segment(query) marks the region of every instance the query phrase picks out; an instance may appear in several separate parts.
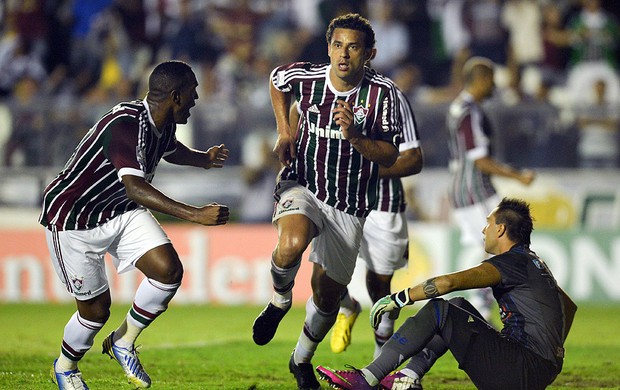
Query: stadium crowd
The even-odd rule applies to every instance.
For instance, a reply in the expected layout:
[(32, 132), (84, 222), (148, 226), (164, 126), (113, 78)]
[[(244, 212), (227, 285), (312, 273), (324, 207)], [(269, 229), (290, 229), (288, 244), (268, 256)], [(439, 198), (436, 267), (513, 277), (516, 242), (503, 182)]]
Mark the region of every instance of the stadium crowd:
[[(256, 146), (262, 135), (273, 136), (274, 124), (267, 87), (268, 73), (277, 65), (293, 61), (327, 62), (324, 29), (332, 17), (352, 10), (368, 17), (376, 30), (378, 54), (371, 66), (392, 78), (413, 102), (425, 150), (427, 166), (446, 166), (447, 155), (444, 127), (444, 110), (462, 87), (457, 71), (471, 55), (490, 57), (498, 66), (498, 86), (490, 115), (499, 124), (499, 154), (511, 164), (550, 167), (604, 166), (618, 168), (618, 108), (620, 100), (618, 8), (613, 0), (372, 0), (234, 0), (32, 0), (26, 1), (8, 0), (0, 3), (0, 165), (7, 167), (61, 166), (92, 122), (111, 107), (110, 103), (144, 96), (145, 77), (156, 63), (172, 58), (190, 62), (198, 75), (200, 98), (183, 136), (199, 149), (224, 142), (231, 151), (229, 163), (258, 166), (269, 157), (262, 147), (244, 147), (245, 140)], [(512, 154), (501, 145), (520, 142), (528, 152)], [(540, 153), (552, 146), (557, 153)]]

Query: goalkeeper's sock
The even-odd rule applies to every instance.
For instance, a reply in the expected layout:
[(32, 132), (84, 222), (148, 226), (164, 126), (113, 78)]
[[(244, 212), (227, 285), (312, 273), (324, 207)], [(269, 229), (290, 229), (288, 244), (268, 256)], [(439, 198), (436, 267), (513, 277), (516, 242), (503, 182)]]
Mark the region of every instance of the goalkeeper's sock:
[[(447, 303), (443, 300), (437, 301), (432, 300), (423, 307), (412, 317), (407, 318), (395, 333), (399, 337), (393, 337), (388, 340), (381, 349), (379, 356), (373, 360), (373, 362), (366, 367), (378, 378), (383, 378), (407, 359), (417, 354), (424, 349), (431, 339), (440, 332), (440, 326), (436, 317), (440, 317), (439, 321), (443, 321), (441, 318), (445, 317), (446, 306), (440, 304), (440, 301)], [(407, 340), (406, 344), (401, 340)]]
[(366, 368), (361, 369), (367, 383), (372, 387), (376, 386), (381, 382), (374, 375), (373, 373)]

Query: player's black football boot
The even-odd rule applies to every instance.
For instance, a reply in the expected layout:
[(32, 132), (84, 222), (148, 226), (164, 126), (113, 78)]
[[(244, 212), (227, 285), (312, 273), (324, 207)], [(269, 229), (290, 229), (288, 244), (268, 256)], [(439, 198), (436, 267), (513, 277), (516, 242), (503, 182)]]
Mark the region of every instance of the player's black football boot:
[(280, 322), (289, 310), (291, 306), (285, 309), (281, 309), (274, 305), (270, 302), (254, 321), (253, 328), (253, 340), (258, 345), (264, 345), (270, 342), (274, 336)]
[(316, 378), (313, 367), (311, 363), (305, 363), (295, 364), (294, 359), (294, 350), (289, 362), (289, 370), (294, 376), (297, 382), (298, 390), (317, 390), (321, 389), (320, 384)]

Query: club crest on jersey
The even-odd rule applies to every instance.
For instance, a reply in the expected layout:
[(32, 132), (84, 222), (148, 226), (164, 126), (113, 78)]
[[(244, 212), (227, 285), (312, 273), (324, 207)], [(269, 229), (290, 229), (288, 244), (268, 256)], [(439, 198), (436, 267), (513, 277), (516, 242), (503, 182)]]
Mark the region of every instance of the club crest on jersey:
[(369, 109), (362, 106), (354, 106), (353, 108), (353, 112), (355, 120), (356, 125), (362, 124), (365, 120), (368, 113)]

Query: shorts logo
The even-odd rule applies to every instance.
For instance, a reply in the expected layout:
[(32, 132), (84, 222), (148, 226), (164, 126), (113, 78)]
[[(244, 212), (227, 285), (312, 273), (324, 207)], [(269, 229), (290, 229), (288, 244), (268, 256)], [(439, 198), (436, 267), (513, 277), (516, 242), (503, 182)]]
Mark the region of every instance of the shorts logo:
[(293, 202), (293, 200), (291, 199), (286, 199), (282, 204), (282, 208), (286, 209), (290, 208)]
[(353, 106), (353, 111), (356, 125), (357, 124), (362, 124), (365, 120), (368, 113), (368, 108), (364, 108), (363, 106), (355, 106), (354, 108)]
[(71, 282), (76, 290), (79, 291), (82, 289), (84, 280), (83, 278), (73, 277), (72, 279), (71, 277)]

